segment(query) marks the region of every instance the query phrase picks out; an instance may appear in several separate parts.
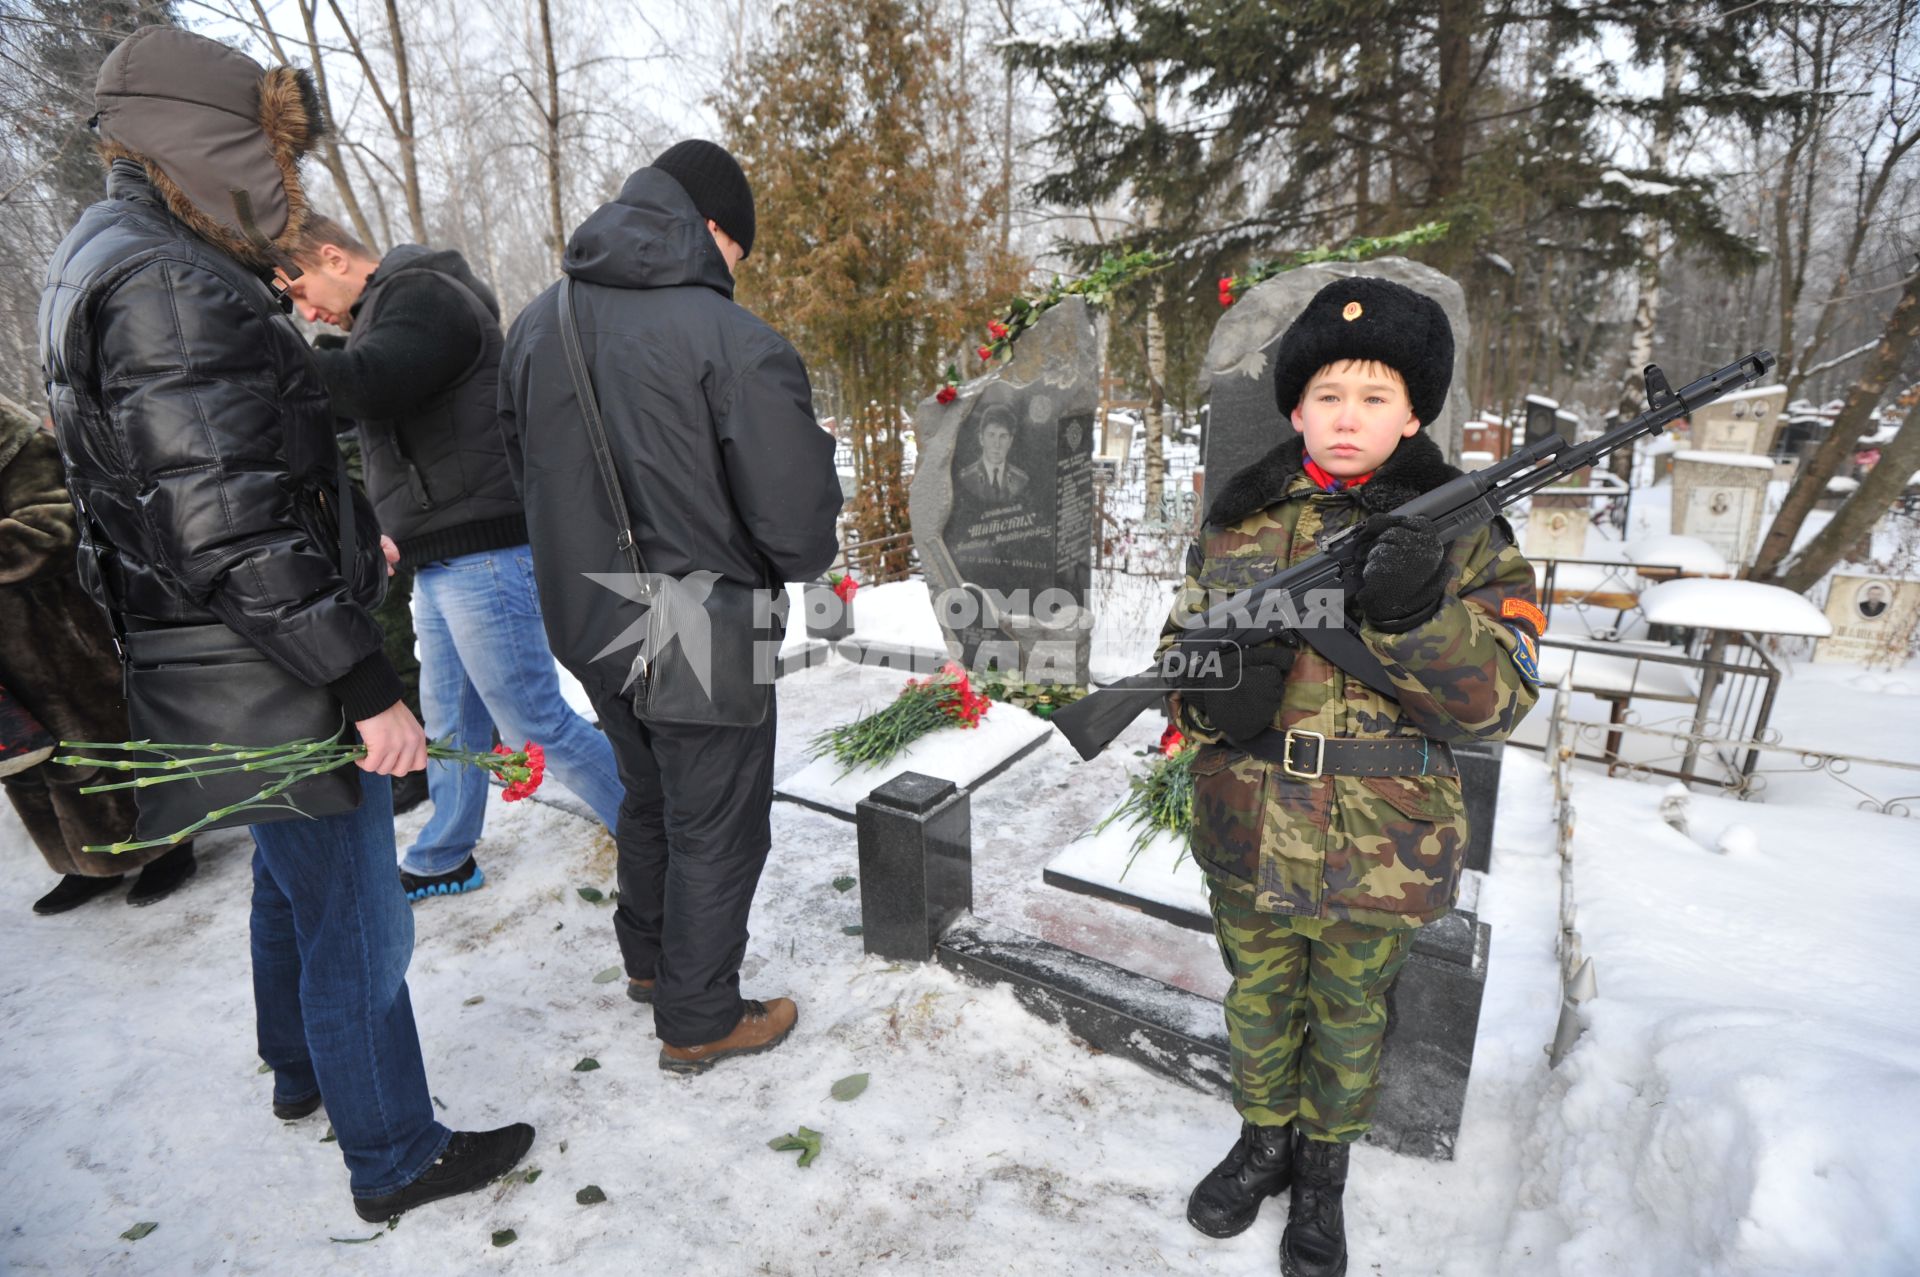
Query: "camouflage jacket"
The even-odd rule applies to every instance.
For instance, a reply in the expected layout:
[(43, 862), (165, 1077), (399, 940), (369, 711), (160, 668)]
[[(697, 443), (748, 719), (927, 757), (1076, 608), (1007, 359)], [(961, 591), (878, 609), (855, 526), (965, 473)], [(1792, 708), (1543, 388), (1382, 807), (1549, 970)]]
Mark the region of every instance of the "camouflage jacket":
[[(1194, 855), (1210, 875), (1249, 887), (1262, 912), (1355, 921), (1383, 927), (1418, 926), (1444, 915), (1455, 902), (1467, 831), (1458, 778), (1431, 774), (1385, 777), (1327, 775), (1304, 780), (1227, 745), (1195, 707), (1183, 706), (1183, 728), (1200, 744), (1194, 768)], [(1432, 619), (1405, 634), (1386, 634), (1363, 626), (1361, 635), (1402, 692), (1397, 700), (1379, 694), (1304, 646), (1288, 676), (1275, 726), (1344, 738), (1425, 737), (1436, 741), (1499, 740), (1509, 735), (1536, 700), (1534, 657), (1540, 624), (1533, 574), (1503, 520), (1450, 544), (1448, 596)], [(1232, 478), (1212, 501), (1201, 537), (1189, 550), (1185, 585), (1163, 632), (1163, 649), (1180, 630), (1180, 619), (1315, 553), (1315, 536), (1398, 505), (1458, 474), (1424, 433), (1408, 438), (1364, 486), (1324, 492), (1303, 472), (1303, 446), (1296, 436)]]

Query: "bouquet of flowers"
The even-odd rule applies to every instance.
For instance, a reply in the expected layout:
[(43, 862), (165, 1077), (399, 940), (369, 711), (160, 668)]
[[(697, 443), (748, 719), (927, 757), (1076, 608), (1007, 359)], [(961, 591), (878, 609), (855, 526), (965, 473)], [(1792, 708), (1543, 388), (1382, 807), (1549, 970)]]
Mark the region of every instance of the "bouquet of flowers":
[(910, 680), (891, 704), (852, 723), (835, 727), (815, 735), (810, 744), (811, 758), (830, 756), (843, 765), (842, 777), (861, 767), (884, 763), (918, 738), (947, 726), (975, 727), (988, 711), (990, 699), (972, 688), (967, 672), (956, 663), (948, 662), (932, 677)]
[(1123, 879), (1141, 853), (1161, 832), (1179, 834), (1183, 850), (1175, 861), (1175, 869), (1190, 851), (1193, 816), (1193, 780), (1191, 765), (1196, 751), (1176, 728), (1168, 726), (1155, 750), (1143, 751), (1153, 757), (1145, 775), (1133, 778), (1124, 801), (1094, 828), (1097, 834), (1124, 816), (1137, 831), (1126, 866), (1119, 877)]
[[(298, 810), (281, 794), (301, 780), (356, 762), (365, 756), (365, 746), (357, 742), (302, 740), (272, 746), (190, 745), (148, 742), (60, 742), (66, 750), (102, 750), (130, 757), (94, 757), (71, 753), (55, 757), (54, 763), (138, 774), (128, 780), (82, 787), (80, 793), (142, 788), (238, 772), (258, 772), (264, 780), (256, 794), (210, 812), (190, 826), (162, 838), (89, 846), (84, 850), (115, 853), (173, 844), (234, 813), (269, 809)], [(428, 746), (428, 759), (478, 766), (505, 783), (504, 800), (517, 801), (537, 791), (544, 778), (544, 750), (530, 741), (517, 752), (499, 744), (489, 753), (461, 750), (437, 741)]]

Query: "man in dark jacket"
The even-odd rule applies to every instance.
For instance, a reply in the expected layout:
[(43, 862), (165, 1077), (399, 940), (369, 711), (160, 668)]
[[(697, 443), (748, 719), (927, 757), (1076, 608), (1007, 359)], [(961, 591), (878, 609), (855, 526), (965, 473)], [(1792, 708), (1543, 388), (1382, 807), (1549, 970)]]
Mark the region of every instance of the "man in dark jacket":
[[(451, 1132), (435, 1119), (405, 980), (413, 932), (404, 897), (395, 889), (390, 777), (424, 766), (426, 737), (403, 703), (370, 609), (381, 599), (387, 565), (371, 537), (341, 555), (335, 483), (340, 463), (326, 390), (265, 277), (307, 215), (297, 164), (325, 127), (310, 80), (285, 66), (267, 70), (216, 42), (175, 28), (143, 27), (108, 55), (96, 84), (97, 125), (109, 171), (107, 198), (86, 210), (53, 255), (39, 314), (44, 374), (70, 488), (82, 517), (81, 578), (131, 629), (224, 623), (302, 681), (332, 690), (365, 744), (360, 808), (340, 815), (255, 825), (251, 929), (259, 1053), (274, 1072), (274, 1114), (292, 1121), (325, 1104), (348, 1168), (357, 1213), (372, 1221), (487, 1183), (524, 1156), (534, 1133), (524, 1123), (485, 1133)], [(272, 716), (273, 705), (234, 706), (235, 715)]]
[[(616, 512), (602, 484), (562, 344), (559, 284), (537, 297), (512, 325), (500, 374), (502, 422), (526, 507), (544, 616), (555, 653), (586, 687), (613, 742), (627, 792), (618, 830), (620, 898), (614, 921), (633, 998), (653, 1004), (662, 1068), (695, 1073), (730, 1055), (766, 1049), (782, 1041), (798, 1017), (791, 999), (743, 1000), (738, 987), (752, 898), (769, 849), (775, 713), (753, 728), (638, 721), (627, 684), (644, 606), (591, 578), (597, 573), (625, 581), (631, 571), (617, 532), (629, 527), (646, 574), (677, 579), (703, 572), (762, 591), (813, 578), (834, 559), (840, 498), (831, 437), (815, 422), (805, 367), (788, 341), (732, 301), (733, 267), (751, 248), (755, 223), (751, 189), (731, 154), (697, 140), (678, 144), (629, 178), (618, 198), (595, 211), (571, 236), (565, 255), (581, 340), (628, 508)], [(752, 678), (751, 671), (715, 668), (713, 678)]]
[[(513, 486), (497, 413), (497, 377), (502, 345), (498, 303), (457, 252), (401, 244), (376, 261), (361, 241), (329, 218), (312, 217), (291, 251), (302, 273), (285, 284), (302, 317), (346, 330), (346, 342), (314, 351), (337, 415), (357, 422), (368, 489), (383, 529), (397, 544), (401, 565), (414, 567), (414, 628), (420, 644), (422, 707), (428, 736), (470, 750), (487, 751), (496, 724), (505, 742), (540, 742), (555, 775), (613, 830), (623, 794), (608, 740), (565, 703), (542, 625), (523, 508)], [(475, 890), (486, 880), (472, 853), (483, 827), (488, 783), (478, 768), (437, 762), (427, 768), (434, 813), (402, 861), (401, 880), (409, 901)]]

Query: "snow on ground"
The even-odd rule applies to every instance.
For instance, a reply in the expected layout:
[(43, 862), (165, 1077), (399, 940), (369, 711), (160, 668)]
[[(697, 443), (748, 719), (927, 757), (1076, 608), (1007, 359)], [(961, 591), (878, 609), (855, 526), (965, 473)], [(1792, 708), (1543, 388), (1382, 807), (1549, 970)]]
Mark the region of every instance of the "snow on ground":
[[(794, 1273), (1027, 1273), (1038, 1256), (1059, 1271), (1271, 1273), (1283, 1212), (1273, 1209), (1242, 1239), (1214, 1243), (1184, 1223), (1184, 1195), (1232, 1138), (1230, 1107), (1083, 1047), (1022, 1011), (1006, 991), (969, 986), (937, 968), (867, 960), (841, 928), (858, 920), (858, 892), (836, 893), (831, 879), (858, 871), (852, 825), (787, 803), (774, 807), (776, 848), (760, 891), (744, 984), (752, 994), (794, 993), (803, 1008), (799, 1032), (781, 1050), (686, 1080), (659, 1071), (646, 1013), (592, 976), (617, 962), (607, 907), (579, 899), (577, 886), (612, 887), (612, 849), (604, 833), (556, 807), (494, 802), (478, 856), (490, 872), (484, 892), (420, 905), (411, 983), (433, 1090), (457, 1125), (533, 1120), (540, 1132), (528, 1161), (542, 1176), (418, 1210), (373, 1243), (333, 1242), (379, 1233), (355, 1219), (323, 1117), (283, 1126), (268, 1113), (269, 1080), (255, 1071), (246, 965), (247, 838), (233, 831), (204, 839), (202, 873), (175, 899), (135, 912), (113, 897), (52, 919), (27, 914), (50, 878), (10, 812), (0, 813), (0, 1060), (3, 1064), (0, 1264), (19, 1272), (433, 1272), (508, 1271)], [(1514, 1190), (1510, 1150), (1534, 1089), (1553, 1012), (1551, 871), (1518, 865), (1506, 906), (1485, 905), (1500, 945), (1461, 1162), (1442, 1167), (1361, 1148), (1350, 1197), (1357, 1271), (1490, 1272)], [(1044, 859), (1119, 797), (1128, 755), (1083, 765), (1057, 740), (973, 799), (977, 911), (996, 922), (1115, 947), (1144, 969), (1212, 966), (1212, 993), (1224, 978), (1206, 937), (1039, 885)], [(885, 676), (839, 662), (783, 682), (781, 771), (796, 764), (795, 740), (847, 697), (837, 681)], [(822, 1158), (805, 1172), (765, 1143), (803, 1123), (827, 1134)], [(868, 1071), (871, 1088), (851, 1104), (827, 1098), (833, 1079)], [(1532, 843), (1542, 836), (1538, 797), (1506, 827)], [(578, 1207), (573, 1193), (590, 1182), (607, 1191), (607, 1205)], [(138, 1243), (117, 1236), (143, 1219), (160, 1227)], [(399, 821), (403, 842), (424, 820), (419, 810)], [(520, 1240), (496, 1251), (488, 1239), (506, 1227)]]
[(1920, 1268), (1920, 1033), (1909, 1008), (1920, 979), (1920, 950), (1908, 938), (1920, 899), (1911, 823), (1880, 815), (1749, 804), (1698, 795), (1689, 800), (1689, 836), (1670, 829), (1656, 815), (1663, 789), (1581, 773), (1576, 779), (1574, 865), (1578, 924), (1600, 991), (1584, 1008), (1589, 1031), (1553, 1076), (1523, 1147), (1520, 1205), (1503, 1259), (1552, 1256), (1545, 1270), (1568, 1274), (1911, 1274)]

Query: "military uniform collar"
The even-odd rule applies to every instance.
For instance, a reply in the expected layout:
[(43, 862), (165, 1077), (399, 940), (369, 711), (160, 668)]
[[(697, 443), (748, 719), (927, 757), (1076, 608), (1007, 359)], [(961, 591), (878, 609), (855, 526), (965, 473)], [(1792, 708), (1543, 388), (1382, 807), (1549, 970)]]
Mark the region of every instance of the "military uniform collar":
[[(1322, 493), (1304, 470), (1305, 447), (1302, 438), (1296, 433), (1261, 458), (1227, 480), (1210, 503), (1206, 524), (1221, 528), (1230, 527), (1276, 503), (1298, 496)], [(1389, 511), (1461, 473), (1447, 463), (1431, 437), (1424, 430), (1405, 440), (1364, 485), (1331, 495), (1351, 500), (1369, 514)]]

